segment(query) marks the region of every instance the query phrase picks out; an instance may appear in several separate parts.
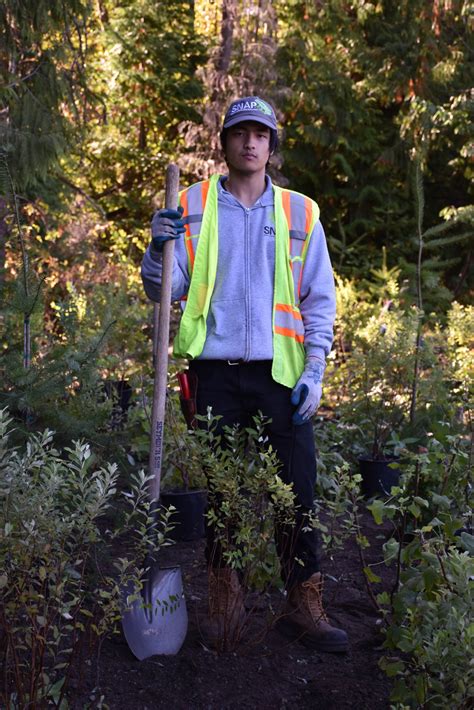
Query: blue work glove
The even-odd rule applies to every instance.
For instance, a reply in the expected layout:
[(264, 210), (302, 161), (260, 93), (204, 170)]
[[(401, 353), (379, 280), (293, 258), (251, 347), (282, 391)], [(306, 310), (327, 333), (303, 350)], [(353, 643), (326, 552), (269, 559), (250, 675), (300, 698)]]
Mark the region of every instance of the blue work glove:
[(322, 395), (322, 384), (325, 368), (325, 363), (318, 358), (313, 356), (308, 356), (306, 362), (304, 371), (293, 390), (291, 396), (291, 403), (299, 408), (293, 414), (292, 420), (294, 424), (299, 425), (306, 423), (313, 415), (317, 411)]
[(154, 214), (152, 219), (151, 226), (152, 242), (156, 251), (161, 252), (165, 242), (171, 239), (177, 239), (185, 232), (184, 221), (182, 218), (183, 209), (180, 205), (177, 210), (167, 209), (161, 209)]

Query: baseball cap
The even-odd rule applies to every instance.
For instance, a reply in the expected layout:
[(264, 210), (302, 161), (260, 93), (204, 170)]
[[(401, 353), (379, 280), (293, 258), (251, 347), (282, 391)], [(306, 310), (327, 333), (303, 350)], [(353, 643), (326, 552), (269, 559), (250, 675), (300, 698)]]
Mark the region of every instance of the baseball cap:
[(277, 132), (277, 123), (275, 113), (273, 107), (268, 103), (257, 96), (250, 96), (237, 99), (231, 103), (225, 115), (223, 125), (224, 130), (238, 123), (245, 121), (254, 121), (260, 123)]

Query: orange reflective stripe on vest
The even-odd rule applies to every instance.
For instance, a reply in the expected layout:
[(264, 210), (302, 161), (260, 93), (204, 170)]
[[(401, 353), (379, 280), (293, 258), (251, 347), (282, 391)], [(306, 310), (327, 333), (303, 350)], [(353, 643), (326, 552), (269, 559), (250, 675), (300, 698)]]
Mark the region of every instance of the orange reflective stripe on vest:
[(196, 251), (201, 229), (202, 219), (208, 197), (210, 181), (208, 180), (197, 183), (181, 192), (179, 198), (179, 202), (183, 209), (183, 217), (185, 224), (185, 245), (188, 257), (189, 271), (191, 275), (194, 267)]
[(289, 244), (290, 266), (294, 283), (294, 293), (295, 303), (299, 303), (301, 290), (305, 257), (309, 242), (308, 237), (317, 218), (315, 219), (314, 209), (315, 203), (309, 198), (301, 194), (288, 190), (282, 189), (282, 204), (288, 225), (289, 235)]
[(274, 332), (287, 337), (294, 338), (297, 342), (304, 343), (304, 327), (300, 310), (293, 306), (287, 304), (275, 303), (275, 309)]
[(188, 256), (189, 264), (191, 271), (194, 267), (194, 258), (195, 258), (193, 242), (192, 242), (190, 225), (188, 221), (189, 212), (188, 203), (187, 191), (186, 190), (181, 193), (179, 201), (180, 204), (183, 208), (183, 217), (185, 225), (185, 232), (184, 236), (185, 240), (185, 245)]

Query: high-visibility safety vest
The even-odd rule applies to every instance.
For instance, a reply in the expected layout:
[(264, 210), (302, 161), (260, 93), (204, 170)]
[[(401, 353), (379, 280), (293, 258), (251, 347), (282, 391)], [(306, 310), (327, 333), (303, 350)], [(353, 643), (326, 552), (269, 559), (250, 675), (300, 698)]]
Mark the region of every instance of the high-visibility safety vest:
[[(301, 282), (304, 264), (311, 234), (319, 215), (318, 205), (307, 196), (273, 185), (275, 217), (275, 270), (273, 308), (273, 353), (272, 374), (273, 380), (293, 389), (304, 369), (305, 360), (304, 339), (304, 327), (299, 307)], [(218, 175), (213, 175), (210, 179), (193, 185), (180, 193), (179, 203), (183, 208), (183, 217), (186, 223), (185, 242), (188, 258), (188, 266), (191, 279), (185, 307), (174, 343), (174, 354), (178, 357), (197, 358), (203, 351), (207, 333), (206, 322), (217, 273), (218, 247), (218, 194), (217, 189)]]

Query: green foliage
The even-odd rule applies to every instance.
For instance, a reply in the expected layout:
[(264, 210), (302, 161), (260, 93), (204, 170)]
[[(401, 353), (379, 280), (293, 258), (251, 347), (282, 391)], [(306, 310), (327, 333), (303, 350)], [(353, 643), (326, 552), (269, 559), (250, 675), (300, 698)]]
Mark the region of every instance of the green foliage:
[(428, 439), (426, 447), (420, 447), (416, 454), (405, 449), (401, 453), (401, 459), (399, 464), (402, 474), (400, 486), (393, 489), (391, 498), (384, 503), (375, 502), (368, 508), (374, 511), (378, 507), (386, 517), (397, 520), (400, 527), (396, 533), (401, 540), (407, 531), (426, 526), (423, 531), (428, 534), (448, 513), (467, 525), (472, 514), (470, 496), (472, 481), (472, 453), (469, 448), (469, 443), (463, 434), (453, 435), (448, 424), (439, 423), (435, 436), (431, 435)]
[(467, 416), (473, 400), (474, 392), (474, 306), (464, 306), (454, 301), (448, 314), (447, 333), (447, 344), (449, 348), (450, 356), (448, 373), (452, 381), (452, 395), (459, 407), (464, 407)]
[[(357, 283), (337, 277), (338, 313), (336, 323), (336, 347), (330, 356), (325, 388), (325, 401), (341, 419), (338, 425), (346, 437), (345, 454), (362, 454), (371, 449), (374, 456), (391, 453), (416, 440), (425, 446), (430, 432), (436, 432), (441, 421), (449, 421), (454, 433), (469, 423), (472, 385), (470, 344), (472, 340), (472, 308), (453, 303), (448, 313), (446, 324), (438, 322), (434, 315), (425, 319), (424, 332), (418, 335), (420, 313), (405, 302), (405, 292), (398, 282), (399, 271), (386, 268), (385, 261), (381, 269), (372, 271), (373, 281)], [(418, 360), (417, 391), (415, 415), (411, 417), (416, 360)], [(344, 450), (339, 442), (338, 451)]]
[(97, 365), (102, 375), (116, 379), (126, 379), (135, 378), (151, 365), (151, 345), (150, 334), (153, 309), (143, 296), (142, 287), (137, 278), (132, 279), (120, 274), (113, 283), (85, 284), (79, 289), (72, 280), (66, 283), (67, 293), (64, 299), (50, 302), (55, 314), (55, 330), (61, 335), (62, 342), (71, 345), (77, 345), (80, 340), (95, 339), (98, 333), (106, 331), (97, 354)]
[[(194, 31), (194, 2), (155, 2), (151, 0), (123, 0), (119, 2), (103, 2), (103, 24), (93, 35), (94, 52), (90, 64), (91, 86), (101, 102), (102, 110), (89, 112), (86, 139), (72, 157), (67, 169), (71, 182), (79, 185), (101, 208), (115, 226), (111, 234), (104, 234), (110, 245), (114, 245), (118, 231), (122, 230), (125, 237), (123, 251), (130, 259), (131, 235), (148, 228), (154, 198), (164, 187), (164, 174), (167, 163), (183, 148), (178, 128), (183, 121), (200, 122), (197, 106), (203, 90), (195, 71), (204, 60), (205, 49)], [(142, 250), (133, 249), (133, 255), (138, 262)]]
[(389, 500), (374, 500), (368, 507), (378, 525), (389, 519), (394, 527), (394, 534), (384, 545), (385, 564), (396, 566), (396, 580), (390, 596), (385, 591), (377, 599), (385, 608), (387, 622), (385, 648), (398, 655), (381, 658), (381, 666), (395, 681), (391, 699), (405, 707), (444, 708), (447, 702), (461, 708), (473, 692), (470, 668), (474, 645), (474, 630), (469, 617), (473, 602), (473, 567), (472, 506), (472, 453), (464, 437), (454, 437), (445, 431), (444, 436), (431, 439), (428, 447), (415, 454), (406, 452), (400, 463), (403, 474), (399, 487), (393, 487)]
[[(409, 206), (409, 164), (414, 157), (421, 157), (426, 178), (426, 226), (432, 228), (445, 208), (467, 206), (472, 200), (472, 166), (469, 161), (472, 117), (472, 55), (465, 2), (439, 6), (418, 0), (404, 4), (371, 2), (279, 3), (280, 32), (278, 62), (285, 115), (284, 172), (295, 188), (316, 198), (322, 209), (322, 217), (337, 270), (346, 277), (355, 270), (366, 275), (383, 246), (396, 245), (396, 259), (404, 274), (414, 283), (415, 273), (409, 268), (415, 257), (411, 236), (416, 232), (416, 221)], [(467, 240), (460, 235), (439, 245), (443, 253), (433, 259), (433, 300), (446, 307), (453, 290), (457, 297), (469, 277), (462, 260), (469, 254)]]
[[(344, 461), (342, 464), (336, 464), (331, 467), (330, 475), (318, 474), (317, 493), (316, 525), (321, 531), (324, 548), (329, 554), (335, 549), (341, 549), (346, 541), (355, 535), (360, 537), (360, 529), (358, 517), (358, 511), (362, 498), (360, 492), (361, 475), (352, 472), (348, 463)], [(322, 512), (326, 521), (323, 523), (320, 516)]]
[(378, 315), (371, 316), (364, 328), (359, 330), (355, 336), (347, 383), (350, 399), (341, 406), (341, 414), (347, 422), (355, 422), (365, 431), (367, 440), (370, 444), (369, 454), (375, 459), (384, 457), (385, 448), (392, 432), (399, 431), (407, 420), (411, 398), (411, 382), (414, 366), (416, 329), (417, 325), (416, 312), (405, 312), (393, 304), (382, 309)]
[[(374, 499), (367, 507), (377, 524), (392, 528), (383, 545), (383, 562), (395, 570), (393, 587), (380, 591), (381, 578), (367, 561), (366, 549), (371, 543), (363, 533), (360, 522), (361, 499), (358, 488), (360, 477), (352, 474), (350, 465), (343, 461), (350, 456), (358, 417), (351, 423), (344, 419), (318, 420), (314, 429), (319, 450), (320, 470), (317, 501), (320, 514), (318, 524), (329, 552), (345, 545), (348, 538), (355, 539), (369, 597), (380, 616), (380, 627), (384, 633), (386, 653), (379, 665), (394, 682), (391, 698), (394, 707), (420, 708), (468, 707), (474, 690), (471, 670), (474, 647), (474, 628), (471, 621), (474, 538), (472, 534), (472, 445), (470, 439), (470, 413), (466, 395), (471, 385), (471, 366), (464, 367), (468, 344), (471, 340), (472, 315), (469, 308), (455, 303), (448, 317), (448, 325), (443, 332), (439, 326), (430, 336), (436, 345), (435, 366), (445, 378), (444, 391), (436, 387), (432, 390), (431, 415), (423, 421), (416, 439), (393, 437), (401, 457), (397, 465), (402, 473), (399, 486), (393, 487), (388, 499)], [(440, 421), (440, 390), (449, 401), (443, 410), (454, 416), (451, 421)], [(366, 303), (360, 328), (362, 332), (372, 317)], [(344, 357), (350, 361), (349, 369), (355, 368), (351, 341)], [(349, 287), (345, 292), (351, 302), (351, 291)], [(355, 320), (361, 314), (352, 309)]]
[(37, 191), (45, 180), (49, 169), (57, 163), (71, 137), (69, 132), (72, 125), (79, 125), (81, 116), (76, 101), (83, 95), (84, 47), (92, 4), (86, 0), (68, 0), (64, 2), (12, 2), (8, 0), (0, 6), (0, 39), (2, 50), (0, 57), (0, 109), (4, 119), (0, 124), (0, 141), (4, 158), (7, 160), (15, 188), (22, 193), (27, 190)]
[[(412, 167), (413, 177), (413, 190), (415, 205), (416, 227), (416, 241), (418, 248), (418, 254), (415, 264), (406, 264), (405, 272), (412, 276), (413, 288), (413, 300), (418, 309), (419, 320), (417, 338), (417, 352), (416, 373), (414, 377), (415, 385), (415, 390), (412, 402), (412, 417), (416, 406), (416, 387), (418, 379), (422, 329), (424, 313), (434, 307), (441, 307), (444, 299), (446, 304), (452, 300), (450, 292), (442, 286), (441, 275), (444, 268), (457, 262), (457, 257), (445, 260), (439, 257), (439, 252), (453, 244), (460, 245), (474, 235), (474, 218), (471, 206), (460, 211), (447, 211), (445, 221), (425, 229), (425, 191), (423, 169), (423, 145), (415, 154), (414, 163)], [(468, 229), (464, 228), (464, 223), (468, 223)], [(428, 250), (428, 260), (424, 254)], [(460, 225), (464, 231), (458, 231)], [(453, 234), (453, 229), (458, 232)]]
[[(121, 435), (110, 426), (115, 403), (107, 389), (109, 380), (131, 380), (134, 387), (144, 378), (148, 379), (148, 372), (151, 365), (150, 322), (152, 310), (142, 295), (137, 293), (137, 284), (128, 288), (125, 277), (117, 284), (82, 285), (80, 289), (71, 281), (66, 282), (66, 295), (60, 299), (31, 270), (28, 277), (29, 293), (26, 297), (21, 277), (4, 288), (5, 304), (3, 319), (5, 338), (0, 355), (0, 370), (1, 376), (0, 401), (20, 418), (26, 416), (30, 428), (53, 428), (64, 443), (81, 436), (103, 447), (106, 455), (114, 448), (116, 457)], [(25, 312), (29, 314), (32, 339), (30, 365), (24, 366), (22, 337)]]
[[(2, 696), (4, 707), (42, 706), (52, 702), (57, 707), (65, 707), (65, 694), (71, 666), (77, 662), (81, 642), (87, 632), (97, 639), (113, 631), (122, 611), (121, 591), (129, 581), (140, 586), (146, 571), (139, 565), (146, 552), (155, 551), (167, 541), (168, 514), (156, 522), (152, 519), (147, 498), (147, 479), (142, 472), (136, 475), (119, 508), (117, 490), (118, 469), (115, 464), (98, 465), (88, 445), (77, 441), (61, 454), (54, 448), (52, 433), (48, 431), (30, 436), (24, 450), (13, 449), (9, 437), (11, 422), (3, 409), (0, 413), (0, 584), (2, 599), (0, 618), (0, 633), (2, 665)], [(112, 543), (121, 537), (120, 557), (114, 554)]]
[(208, 483), (208, 521), (213, 527), (226, 565), (241, 572), (245, 588), (251, 587), (264, 592), (270, 583), (278, 583), (279, 567), (273, 541), (275, 524), (291, 526), (295, 521), (295, 498), (291, 484), (285, 484), (278, 474), (279, 464), (275, 451), (268, 445), (265, 433), (265, 419), (261, 417), (254, 418), (254, 426), (243, 429), (225, 427), (222, 435), (215, 434), (218, 418), (213, 418), (209, 410), (207, 418), (199, 418), (204, 427), (192, 433), (202, 445), (202, 461)]
[[(0, 286), (2, 290), (1, 401), (14, 407), (19, 426), (55, 428), (62, 445), (79, 435), (142, 461), (148, 459), (151, 391), (150, 308), (141, 291), (136, 264), (146, 246), (152, 203), (162, 204), (164, 165), (179, 157), (185, 183), (208, 174), (221, 160), (218, 133), (225, 104), (233, 95), (260, 92), (275, 99), (283, 128), (284, 181), (317, 199), (338, 273), (338, 314), (335, 349), (330, 357), (324, 400), (330, 421), (319, 419), (314, 427), (320, 453), (318, 505), (328, 513), (319, 525), (329, 552), (355, 536), (369, 594), (389, 625), (387, 670), (397, 681), (394, 702), (408, 706), (462, 703), (468, 689), (455, 635), (472, 644), (472, 630), (464, 624), (466, 603), (473, 603), (465, 584), (470, 562), (460, 548), (473, 549), (468, 531), (455, 536), (457, 527), (472, 527), (470, 463), (466, 433), (472, 428), (473, 310), (462, 303), (469, 288), (472, 162), (472, 50), (468, 38), (468, 7), (466, 3), (291, 2), (235, 2), (236, 18), (220, 18), (220, 3), (196, 3), (199, 23), (194, 24), (194, 4), (145, 0), (38, 2), (7, 2), (0, 6), (0, 112), (0, 194), (14, 201), (0, 200)], [(188, 433), (180, 415), (172, 378), (165, 441), (164, 483), (201, 486), (204, 467), (224, 505), (212, 509), (230, 565), (243, 572), (246, 585), (262, 591), (279, 576), (272, 524), (281, 512), (291, 520), (291, 492), (280, 482), (274, 452), (265, 452), (260, 425), (247, 432), (230, 432), (218, 443), (211, 422), (206, 430)], [(19, 482), (32, 496), (31, 507), (20, 489), (16, 492), (30, 517), (38, 511), (37, 529), (17, 528), (31, 541), (36, 529), (50, 540), (58, 510), (85, 509), (95, 495), (95, 482), (116, 487), (107, 464), (103, 469), (76, 443), (61, 457), (39, 433), (27, 444), (44, 465), (22, 464)], [(399, 571), (392, 595), (377, 601), (371, 588), (378, 578), (363, 556), (368, 542), (361, 531), (359, 481), (348, 464), (371, 443), (375, 452), (402, 452), (403, 481), (387, 501), (374, 501), (370, 508), (377, 522), (391, 521), (395, 534), (385, 545), (385, 560)], [(48, 646), (57, 663), (68, 662), (69, 635), (80, 634), (79, 622), (105, 630), (109, 617), (96, 609), (89, 583), (98, 578), (91, 557), (77, 551), (75, 559), (87, 559), (83, 587), (56, 556), (32, 560), (34, 604), (24, 611), (32, 628), (24, 643), (41, 645), (45, 627), (40, 626), (44, 567), (53, 592), (62, 583), (72, 590), (63, 604), (80, 597), (85, 612), (72, 613)], [(129, 378), (140, 394), (119, 437), (110, 428), (111, 403), (101, 391), (103, 378)], [(62, 696), (61, 671), (38, 675), (38, 692), (57, 704)], [(86, 471), (91, 490), (77, 493), (76, 469)], [(31, 365), (24, 368), (25, 342), (26, 325), (31, 333)], [(89, 552), (103, 543), (90, 524)], [(107, 608), (114, 609), (113, 583), (106, 582)], [(48, 497), (54, 471), (59, 500)], [(146, 509), (136, 526), (146, 538)], [(9, 530), (9, 539), (25, 554), (20, 539)], [(53, 521), (42, 519), (41, 495)], [(418, 179), (411, 183), (413, 160), (419, 163)], [(138, 474), (139, 498), (144, 495), (144, 475)], [(55, 527), (66, 534), (63, 518)], [(416, 399), (416, 417), (408, 415)]]
[[(98, 365), (99, 352), (109, 326), (104, 333), (88, 338), (82, 338), (76, 331), (71, 341), (52, 341), (46, 351), (41, 354), (35, 346), (30, 366), (25, 369), (20, 344), (12, 340), (10, 350), (4, 351), (0, 358), (0, 368), (3, 377), (0, 401), (2, 407), (6, 405), (20, 418), (25, 415), (30, 426), (35, 422), (37, 427), (54, 427), (66, 442), (77, 436), (86, 436), (98, 442), (100, 431), (105, 436), (111, 415), (112, 403), (105, 395)], [(62, 315), (70, 324), (74, 316), (70, 310), (64, 309)]]
[(467, 707), (474, 692), (471, 663), (474, 650), (474, 626), (471, 621), (474, 598), (472, 579), (474, 571), (474, 560), (467, 552), (463, 552), (452, 545), (446, 548), (446, 541), (442, 536), (421, 543), (419, 539), (409, 545), (411, 564), (402, 574), (401, 588), (394, 600), (394, 619), (387, 633), (386, 648), (403, 654), (395, 660), (392, 656), (385, 656), (380, 663), (382, 669), (396, 681), (390, 698), (399, 706), (414, 708), (445, 708), (447, 703), (452, 707), (458, 708)]

